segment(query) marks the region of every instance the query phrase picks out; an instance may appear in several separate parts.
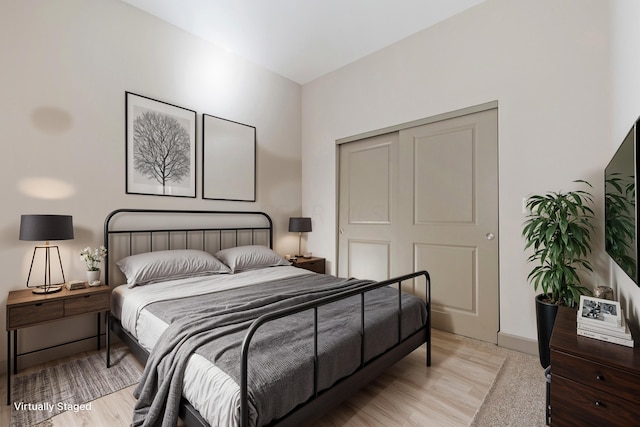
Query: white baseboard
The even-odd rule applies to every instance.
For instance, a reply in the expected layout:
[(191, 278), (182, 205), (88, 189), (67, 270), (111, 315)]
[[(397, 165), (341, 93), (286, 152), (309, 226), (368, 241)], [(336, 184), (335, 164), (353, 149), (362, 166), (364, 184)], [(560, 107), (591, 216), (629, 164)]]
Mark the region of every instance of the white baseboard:
[(538, 355), (538, 344), (536, 340), (533, 340), (500, 332), (498, 334), (498, 346), (514, 350), (533, 355)]

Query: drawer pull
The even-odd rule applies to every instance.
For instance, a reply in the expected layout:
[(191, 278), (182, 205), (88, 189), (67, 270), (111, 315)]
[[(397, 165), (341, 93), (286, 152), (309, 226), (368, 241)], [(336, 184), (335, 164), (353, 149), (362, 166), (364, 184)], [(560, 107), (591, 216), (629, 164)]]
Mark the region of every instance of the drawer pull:
[(38, 307), (43, 305), (43, 303), (36, 303), (35, 306), (39, 306)]
[(595, 401), (595, 406), (598, 407), (603, 406), (603, 404), (599, 401)]
[(600, 381), (604, 381), (605, 379), (603, 375), (596, 375), (596, 379)]

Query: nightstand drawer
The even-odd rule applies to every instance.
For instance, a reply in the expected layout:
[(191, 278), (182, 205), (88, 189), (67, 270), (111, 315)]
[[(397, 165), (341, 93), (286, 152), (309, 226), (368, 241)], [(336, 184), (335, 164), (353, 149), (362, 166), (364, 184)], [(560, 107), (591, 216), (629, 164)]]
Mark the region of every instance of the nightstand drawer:
[(304, 269), (321, 274), (325, 274), (325, 258), (312, 257), (310, 258), (299, 258), (292, 261), (292, 265), (296, 267)]
[(637, 388), (640, 383), (640, 377), (631, 373), (619, 370), (561, 352), (557, 351), (551, 351), (551, 357), (552, 377), (556, 375), (565, 377), (582, 384), (593, 390), (599, 390), (603, 392), (607, 395), (621, 397), (640, 405), (640, 397), (637, 392)]
[(321, 260), (317, 260), (306, 262), (300, 266), (306, 269), (308, 269), (307, 270), (319, 273), (324, 273), (325, 269), (325, 260), (323, 259), (319, 259)]
[(8, 329), (11, 329), (27, 325), (35, 324), (61, 318), (64, 313), (64, 305), (63, 301), (54, 301), (52, 302), (44, 302), (25, 305), (9, 308), (8, 317)]
[[(588, 426), (635, 426), (640, 416), (640, 411), (637, 405), (613, 395), (577, 383), (552, 373), (551, 387), (553, 391), (551, 398), (551, 405), (552, 409), (551, 416), (553, 426), (569, 427), (574, 426), (579, 427)], [(561, 409), (556, 411), (555, 407)]]
[(99, 294), (82, 295), (75, 298), (71, 298), (64, 301), (64, 316), (71, 316), (103, 310), (105, 311), (109, 309), (109, 299), (110, 297), (109, 293), (101, 293)]

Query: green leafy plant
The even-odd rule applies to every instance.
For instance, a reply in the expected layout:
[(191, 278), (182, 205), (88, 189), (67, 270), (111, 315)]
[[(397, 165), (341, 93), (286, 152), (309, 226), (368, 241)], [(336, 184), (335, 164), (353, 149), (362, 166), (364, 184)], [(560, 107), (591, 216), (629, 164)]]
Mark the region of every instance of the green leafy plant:
[[(528, 279), (533, 285), (536, 292), (540, 286), (549, 303), (573, 307), (582, 294), (590, 294), (589, 290), (581, 284), (578, 269), (594, 271), (587, 257), (591, 252), (591, 233), (593, 229), (594, 213), (590, 206), (593, 202), (593, 197), (588, 191), (578, 190), (567, 192), (550, 192), (544, 195), (535, 195), (528, 198), (526, 205), (530, 212), (524, 225), (522, 235), (526, 241), (525, 249), (533, 248), (533, 254), (528, 257), (528, 261), (537, 264), (528, 275)], [(576, 182), (592, 187), (587, 181), (577, 180)]]

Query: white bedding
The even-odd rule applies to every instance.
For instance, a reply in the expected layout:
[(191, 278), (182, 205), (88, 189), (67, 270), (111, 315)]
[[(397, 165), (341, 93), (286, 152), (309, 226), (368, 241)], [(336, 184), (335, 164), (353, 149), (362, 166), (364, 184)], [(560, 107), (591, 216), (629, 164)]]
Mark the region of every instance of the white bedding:
[[(150, 351), (168, 325), (157, 317), (144, 309), (148, 304), (180, 297), (199, 295), (242, 287), (268, 281), (309, 274), (306, 270), (288, 266), (279, 266), (247, 271), (242, 273), (195, 277), (130, 288), (125, 285), (115, 288), (112, 294), (112, 313), (121, 320), (123, 328), (136, 337), (140, 343), (146, 350)], [(193, 353), (187, 364), (183, 384), (183, 395), (211, 426), (232, 426), (239, 425), (239, 386), (222, 371), (202, 356)]]

